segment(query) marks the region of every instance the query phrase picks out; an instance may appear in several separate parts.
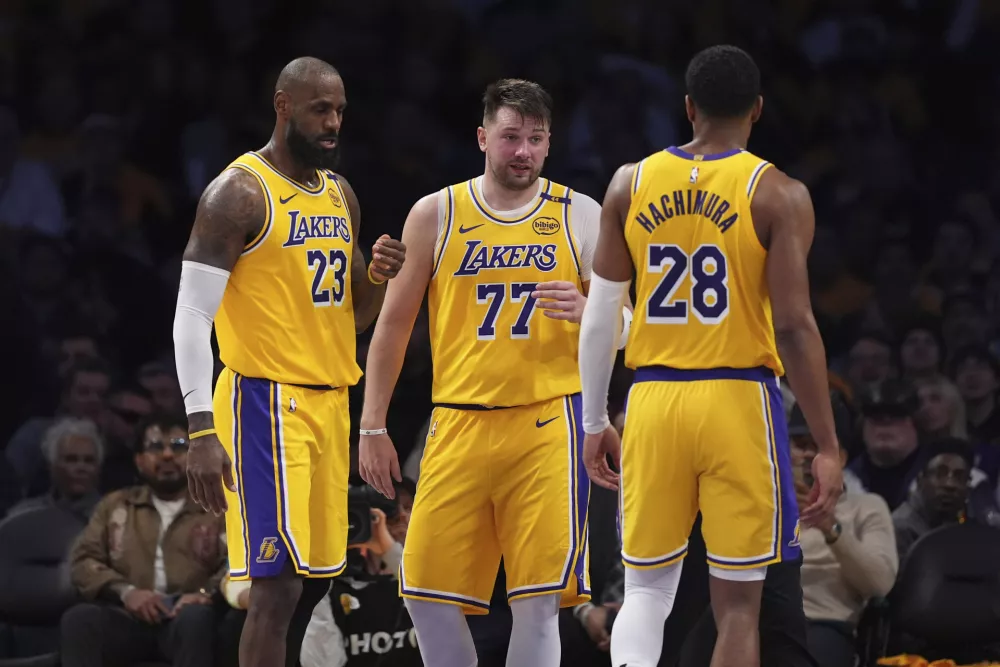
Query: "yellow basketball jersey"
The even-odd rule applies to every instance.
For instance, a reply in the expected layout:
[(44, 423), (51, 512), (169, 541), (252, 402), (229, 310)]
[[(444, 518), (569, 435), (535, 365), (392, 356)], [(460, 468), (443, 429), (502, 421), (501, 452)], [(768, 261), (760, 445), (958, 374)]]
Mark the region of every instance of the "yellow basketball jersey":
[(331, 172), (318, 172), (320, 184), (313, 189), (287, 178), (254, 151), (235, 160), (229, 168), (241, 169), (254, 176), (263, 190), (268, 214), (261, 232), (245, 249), (232, 272), (215, 323), (221, 360), (227, 367), (244, 376), (291, 384), (342, 387), (356, 384), (362, 373), (356, 361), (356, 333), (351, 291), (352, 227), (347, 202), (336, 175)]
[(581, 288), (579, 255), (568, 223), (571, 203), (571, 190), (542, 178), (539, 193), (534, 201), (509, 216), (490, 209), (483, 199), (478, 178), (443, 189), (439, 202), (443, 211), (429, 291), (429, 319), (433, 361), (433, 401), (438, 404), (464, 404), (494, 406), (526, 405), (580, 391), (577, 359), (579, 324), (544, 317), (531, 293), (538, 282), (569, 281)]
[(751, 203), (759, 178), (771, 164), (746, 151), (736, 150), (714, 155), (693, 155), (674, 147), (646, 158), (636, 166), (632, 184), (632, 199), (624, 231), (637, 274), (635, 311), (626, 351), (626, 363), (629, 367), (660, 366), (689, 369), (770, 367), (780, 376), (783, 372), (775, 343), (765, 267), (767, 253), (757, 238), (751, 218)]

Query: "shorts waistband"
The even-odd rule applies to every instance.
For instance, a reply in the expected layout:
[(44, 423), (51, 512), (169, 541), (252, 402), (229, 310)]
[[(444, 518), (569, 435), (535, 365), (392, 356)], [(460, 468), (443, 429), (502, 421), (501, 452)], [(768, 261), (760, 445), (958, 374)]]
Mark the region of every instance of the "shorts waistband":
[(704, 369), (680, 369), (663, 366), (648, 366), (635, 369), (634, 382), (682, 382), (712, 380), (743, 380), (757, 382), (763, 382), (776, 379), (776, 375), (773, 369), (763, 366), (752, 368), (732, 368), (724, 367)]
[(477, 411), (490, 411), (510, 409), (517, 406), (490, 406), (475, 404), (438, 403), (434, 404), (434, 408), (443, 408), (456, 410)]
[(323, 385), (303, 384), (287, 382), (282, 382), (271, 380), (267, 378), (257, 378), (244, 375), (237, 372), (232, 369), (229, 369), (237, 376), (249, 380), (264, 382), (273, 382), (280, 385), (290, 386), (319, 391), (326, 391), (338, 389), (339, 387), (328, 385)]

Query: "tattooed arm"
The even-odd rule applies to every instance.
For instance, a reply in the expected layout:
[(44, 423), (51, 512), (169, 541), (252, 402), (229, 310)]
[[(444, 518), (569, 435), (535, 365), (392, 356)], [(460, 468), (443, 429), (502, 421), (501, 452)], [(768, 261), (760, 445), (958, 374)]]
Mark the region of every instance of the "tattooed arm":
[[(179, 382), (184, 398), (191, 433), (215, 429), (212, 408), (212, 381), (214, 362), (211, 346), (211, 333), (213, 321), (223, 297), (230, 274), (248, 242), (258, 234), (265, 223), (266, 206), (262, 190), (254, 177), (241, 169), (233, 168), (225, 171), (207, 187), (199, 203), (192, 232), (183, 256), (181, 279), (174, 324), (175, 357)], [(226, 503), (222, 487), (223, 478), (229, 488), (233, 487), (230, 461), (216, 435), (210, 434), (192, 440), (187, 462), (189, 486), (192, 498), (208, 510), (217, 514), (225, 511)]]

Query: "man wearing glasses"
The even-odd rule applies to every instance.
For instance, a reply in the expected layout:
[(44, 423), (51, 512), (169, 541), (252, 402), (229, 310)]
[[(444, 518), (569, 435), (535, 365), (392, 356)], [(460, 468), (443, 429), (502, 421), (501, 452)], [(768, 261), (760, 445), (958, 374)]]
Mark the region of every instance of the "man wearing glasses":
[(209, 667), (213, 662), (214, 615), (209, 602), (227, 568), (222, 519), (205, 511), (188, 497), (186, 471), (188, 437), (185, 417), (157, 416), (149, 418), (139, 430), (135, 460), (143, 484), (111, 493), (101, 501), (70, 555), (72, 581), (86, 602), (73, 607), (62, 617), (62, 664), (66, 667), (93, 667), (167, 659), (177, 667)]

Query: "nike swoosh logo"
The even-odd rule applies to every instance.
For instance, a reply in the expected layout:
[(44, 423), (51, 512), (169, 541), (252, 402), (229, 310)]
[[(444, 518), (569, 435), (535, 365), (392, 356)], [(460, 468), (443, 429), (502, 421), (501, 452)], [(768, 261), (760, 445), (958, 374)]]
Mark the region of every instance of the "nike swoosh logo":
[(299, 193), (293, 193), (293, 194), (287, 197), (288, 198), (283, 198), (279, 197), (279, 200), (282, 205), (286, 204), (288, 202), (298, 194)]
[(196, 390), (192, 389), (183, 395), (182, 400), (185, 399)]
[(466, 227), (460, 225), (459, 232), (460, 234), (464, 234), (468, 232), (472, 231), (484, 225), (486, 223), (481, 223), (481, 224), (466, 228)]
[(558, 416), (547, 420), (543, 422), (536, 419), (536, 427), (539, 428), (543, 427), (559, 418)]

